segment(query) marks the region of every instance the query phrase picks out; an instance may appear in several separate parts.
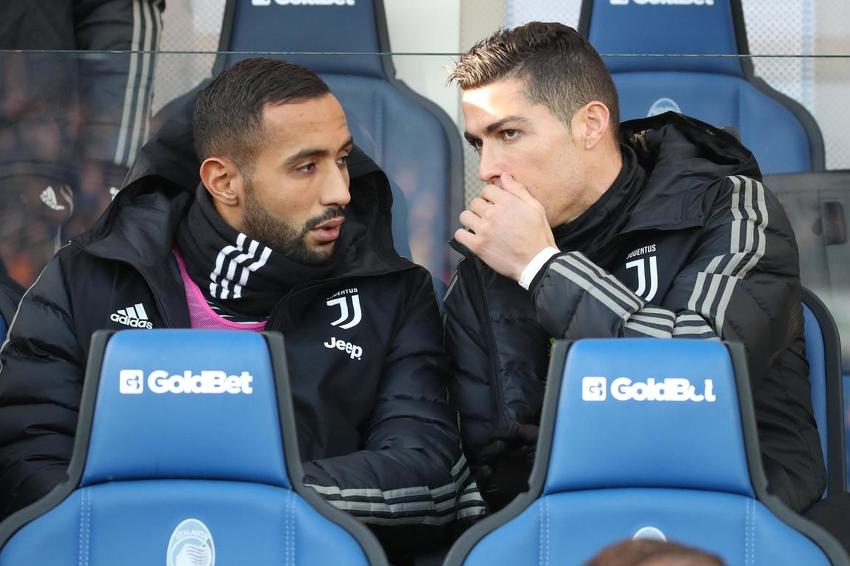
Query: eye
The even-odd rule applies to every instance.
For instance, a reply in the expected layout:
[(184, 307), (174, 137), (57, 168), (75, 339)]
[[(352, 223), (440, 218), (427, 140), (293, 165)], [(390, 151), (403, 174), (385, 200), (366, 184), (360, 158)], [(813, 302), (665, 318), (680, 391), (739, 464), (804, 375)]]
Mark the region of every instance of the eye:
[(519, 130), (511, 129), (506, 129), (501, 131), (502, 138), (506, 141), (512, 141), (518, 138), (520, 134)]
[(312, 162), (298, 167), (295, 169), (300, 172), (307, 173), (311, 173), (315, 170), (316, 166), (316, 163)]
[(475, 139), (467, 138), (467, 141), (471, 147), (475, 150), (476, 153), (480, 153), (483, 145), (483, 141), (479, 139)]
[(344, 155), (337, 158), (337, 162), (338, 166), (343, 167), (347, 166), (348, 164), (349, 159), (349, 155)]

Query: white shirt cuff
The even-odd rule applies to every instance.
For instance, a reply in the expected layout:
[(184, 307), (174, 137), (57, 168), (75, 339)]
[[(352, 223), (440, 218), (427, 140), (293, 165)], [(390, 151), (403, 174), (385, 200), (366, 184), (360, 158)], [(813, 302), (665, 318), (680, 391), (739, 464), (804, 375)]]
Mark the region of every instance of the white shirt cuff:
[(539, 271), (548, 260), (555, 255), (561, 253), (559, 249), (550, 246), (540, 251), (528, 264), (524, 269), (518, 281), (519, 285), (525, 289), (528, 290), (532, 282)]

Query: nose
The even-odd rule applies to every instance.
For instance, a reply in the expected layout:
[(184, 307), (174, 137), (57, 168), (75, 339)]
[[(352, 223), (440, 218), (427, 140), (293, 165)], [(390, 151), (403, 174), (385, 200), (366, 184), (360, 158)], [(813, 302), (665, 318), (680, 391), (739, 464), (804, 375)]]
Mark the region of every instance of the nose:
[(479, 159), (479, 168), (478, 172), (480, 180), (492, 184), (496, 184), (504, 170), (503, 164), (499, 158), (495, 149), (489, 148), (487, 144), (482, 144)]
[(351, 198), (349, 190), (349, 176), (347, 168), (342, 168), (334, 167), (323, 192), (321, 196), (321, 204), (325, 206), (331, 206), (335, 205), (344, 207), (350, 202)]

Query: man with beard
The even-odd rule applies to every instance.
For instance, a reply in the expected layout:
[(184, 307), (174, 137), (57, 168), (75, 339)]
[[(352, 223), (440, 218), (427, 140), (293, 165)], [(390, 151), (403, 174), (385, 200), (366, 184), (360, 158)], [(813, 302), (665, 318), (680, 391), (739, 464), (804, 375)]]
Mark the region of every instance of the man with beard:
[(445, 339), (456, 365), (450, 392), (460, 412), (463, 442), (487, 503), (498, 509), (526, 489), (535, 450), (551, 340), (603, 337), (724, 339), (742, 342), (746, 349), (762, 457), (770, 491), (792, 509), (820, 523), (850, 546), (847, 512), (839, 508), (841, 493), (819, 502), (825, 486), (825, 470), (813, 413), (802, 329), (798, 254), (791, 225), (775, 197), (760, 183), (760, 172), (752, 153), (726, 132), (674, 112), (619, 124), (617, 90), (599, 54), (574, 30), (561, 24), (533, 22), (511, 30), (502, 30), (476, 44), (460, 59), (450, 78), (461, 88), (466, 138), (479, 154), (479, 176), (485, 185), (461, 215), (455, 243), (464, 254), (446, 299)]
[(390, 189), (386, 177), (369, 159), (355, 151), (342, 107), (319, 77), (303, 67), (269, 59), (248, 59), (223, 72), (199, 95), (194, 112), (194, 135), (202, 183), (194, 193), (156, 176), (142, 177), (121, 191), (94, 228), (62, 249), (25, 296), (0, 357), (0, 512), (4, 516), (40, 497), (63, 480), (71, 451), (90, 336), (97, 328), (209, 328), (284, 331), (306, 483), (334, 505), (375, 526), (386, 542), (417, 548), (415, 537), (437, 545), (453, 521), (478, 516), (485, 511), (461, 452), (455, 414), (447, 404), (446, 383), (449, 363), (442, 347), (439, 316), (428, 272), (395, 254), (390, 233)]

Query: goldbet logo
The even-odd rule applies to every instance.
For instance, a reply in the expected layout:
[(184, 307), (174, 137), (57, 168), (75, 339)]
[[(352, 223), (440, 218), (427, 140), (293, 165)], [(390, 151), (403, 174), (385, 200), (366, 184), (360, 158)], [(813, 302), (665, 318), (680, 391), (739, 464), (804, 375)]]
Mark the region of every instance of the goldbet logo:
[(253, 393), (252, 381), (253, 377), (249, 372), (243, 371), (238, 375), (228, 375), (225, 371), (215, 370), (202, 370), (197, 374), (190, 370), (186, 370), (179, 374), (172, 374), (164, 370), (155, 370), (149, 373), (146, 380), (144, 370), (132, 369), (124, 369), (119, 371), (119, 393), (125, 395), (138, 395), (144, 392), (146, 383), (149, 391), (154, 394), (244, 394), (249, 395)]
[(273, 3), (282, 6), (353, 6), (356, 4), (356, 0), (273, 0), (252, 0), (252, 6), (269, 6)]
[(605, 401), (609, 393), (611, 399), (618, 401), (624, 401), (687, 402), (705, 402), (712, 403), (716, 401), (713, 379), (703, 379), (701, 391), (686, 378), (667, 378), (660, 381), (650, 377), (644, 381), (635, 381), (627, 377), (619, 377), (610, 382), (610, 391), (608, 391), (608, 378), (599, 376), (587, 376), (582, 379), (582, 401)]
[[(666, 6), (714, 6), (714, 0), (632, 0), (632, 4), (639, 5)], [(610, 0), (610, 5), (615, 6), (624, 6), (629, 5), (630, 1), (628, 0)]]

